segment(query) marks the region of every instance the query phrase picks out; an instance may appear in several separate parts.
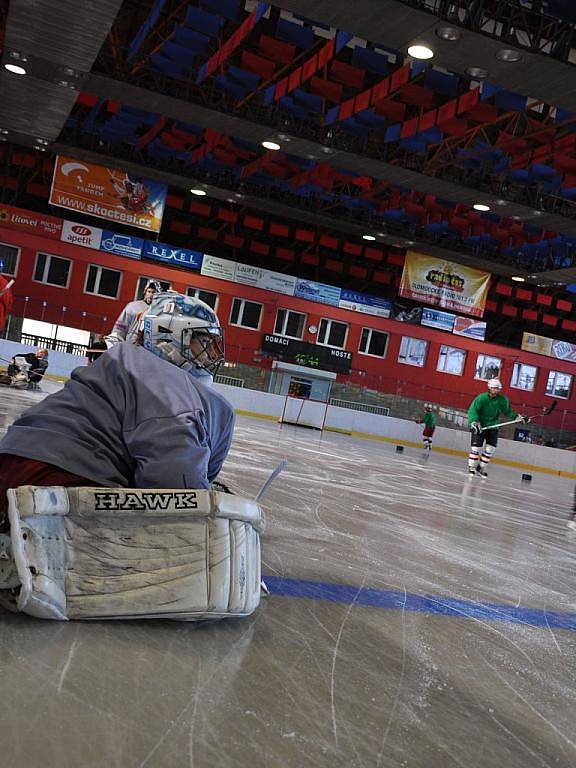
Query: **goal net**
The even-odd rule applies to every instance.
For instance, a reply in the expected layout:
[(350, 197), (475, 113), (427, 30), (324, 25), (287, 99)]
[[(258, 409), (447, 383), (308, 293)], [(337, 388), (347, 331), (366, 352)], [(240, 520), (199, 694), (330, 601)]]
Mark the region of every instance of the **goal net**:
[(282, 413), (278, 423), (283, 423), (323, 430), (325, 425), (328, 407), (328, 402), (288, 395), (285, 398)]

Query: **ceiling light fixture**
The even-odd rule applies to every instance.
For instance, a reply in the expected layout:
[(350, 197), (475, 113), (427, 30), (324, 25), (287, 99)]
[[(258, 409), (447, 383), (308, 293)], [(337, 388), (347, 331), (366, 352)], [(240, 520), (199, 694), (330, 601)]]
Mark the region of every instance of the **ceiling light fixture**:
[(544, 213), (540, 210), (535, 209), (532, 213), (533, 213), (534, 216), (540, 216)]
[(3, 129), (0, 129), (0, 134), (5, 135), (6, 135), (10, 132), (9, 131), (8, 129), (1, 128)]
[(365, 234), (362, 236), (364, 240), (371, 241), (375, 241), (376, 239), (376, 237), (372, 235), (366, 234)]
[(291, 137), (289, 135), (281, 133), (280, 133), (278, 134), (277, 135), (279, 140), (282, 141), (289, 143), (291, 141)]
[(511, 277), (511, 280), (517, 282), (525, 282), (525, 278), (521, 276), (517, 275)]
[(503, 206), (507, 205), (507, 201), (502, 199), (496, 199), (494, 202), (495, 204), (499, 206)]
[(471, 66), (466, 69), (465, 73), (470, 77), (477, 80), (482, 80), (487, 78), (489, 73), (487, 69), (477, 66)]
[(519, 51), (512, 49), (502, 49), (496, 54), (496, 58), (501, 61), (508, 63), (516, 63), (522, 60), (522, 55)]
[(272, 141), (265, 141), (261, 142), (262, 146), (267, 149), (272, 151), (276, 151), (280, 150), (280, 144), (277, 143)]
[(24, 67), (17, 65), (8, 63), (4, 65), (6, 70), (14, 74), (21, 75), (26, 75), (27, 71)]
[(448, 27), (441, 27), (436, 29), (436, 34), (439, 38), (449, 42), (453, 42), (459, 40), (461, 36), (461, 31), (454, 27), (446, 26)]
[(490, 211), (490, 206), (481, 203), (477, 203), (473, 205), (473, 208), (478, 211), (485, 212)]
[(45, 139), (41, 138), (37, 138), (36, 140), (37, 144), (41, 145), (46, 146), (49, 144), (49, 141)]
[(427, 46), (423, 44), (415, 44), (408, 47), (408, 54), (413, 58), (422, 60), (426, 60), (431, 59), (434, 55), (433, 50)]
[(198, 188), (191, 188), (190, 191), (193, 194), (197, 196), (206, 196), (207, 192), (205, 190)]

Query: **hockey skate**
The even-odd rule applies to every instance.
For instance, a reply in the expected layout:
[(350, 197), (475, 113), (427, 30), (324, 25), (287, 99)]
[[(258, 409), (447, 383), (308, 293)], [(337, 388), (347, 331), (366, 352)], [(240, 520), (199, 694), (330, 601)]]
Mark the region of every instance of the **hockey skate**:
[(488, 474), (485, 469), (478, 467), (476, 470), (476, 474), (480, 477), (485, 480), (488, 478)]
[(256, 501), (217, 491), (177, 489), (72, 488), (23, 486), (8, 490), (9, 531), (0, 535), (0, 604), (9, 609), (45, 619), (90, 619), (167, 618), (186, 621), (245, 616), (254, 612), (260, 601), (260, 536), (264, 523), (262, 510)]

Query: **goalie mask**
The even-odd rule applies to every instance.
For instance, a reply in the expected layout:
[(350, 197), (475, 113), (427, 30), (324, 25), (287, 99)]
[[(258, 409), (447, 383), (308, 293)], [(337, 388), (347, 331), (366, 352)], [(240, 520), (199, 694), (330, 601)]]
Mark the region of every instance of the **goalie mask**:
[(223, 332), (216, 314), (210, 306), (198, 299), (174, 292), (168, 291), (155, 294), (150, 308), (142, 320), (143, 344), (145, 348), (158, 356), (198, 377), (214, 376), (224, 359)]

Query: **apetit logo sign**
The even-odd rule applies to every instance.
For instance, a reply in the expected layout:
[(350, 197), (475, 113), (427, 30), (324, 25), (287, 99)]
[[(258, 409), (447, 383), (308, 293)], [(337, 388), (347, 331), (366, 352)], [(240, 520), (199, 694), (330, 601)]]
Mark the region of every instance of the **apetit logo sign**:
[(102, 229), (68, 221), (64, 221), (62, 229), (61, 239), (62, 241), (88, 248), (99, 249), (102, 236)]
[(156, 232), (160, 231), (167, 191), (167, 185), (131, 174), (117, 169), (74, 160), (58, 155), (55, 165), (49, 202), (54, 205), (77, 211), (89, 215)]

